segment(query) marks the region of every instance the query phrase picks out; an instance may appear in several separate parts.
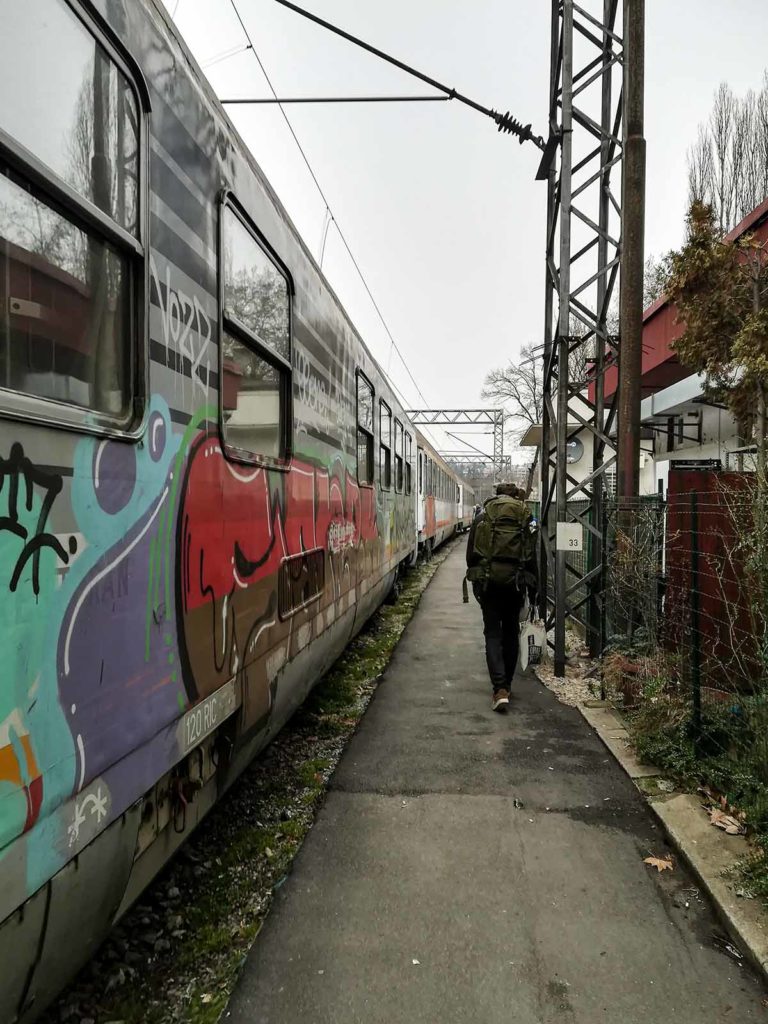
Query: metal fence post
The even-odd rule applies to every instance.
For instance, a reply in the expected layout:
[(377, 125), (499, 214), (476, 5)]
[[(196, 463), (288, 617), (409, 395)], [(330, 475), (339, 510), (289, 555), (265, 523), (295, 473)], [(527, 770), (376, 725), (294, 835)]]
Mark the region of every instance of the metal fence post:
[(699, 558), (698, 545), (699, 541), (698, 496), (695, 491), (690, 496), (691, 540), (690, 567), (690, 591), (689, 600), (691, 627), (692, 724), (696, 743), (701, 737), (702, 728), (701, 711), (701, 661), (700, 638), (699, 575)]

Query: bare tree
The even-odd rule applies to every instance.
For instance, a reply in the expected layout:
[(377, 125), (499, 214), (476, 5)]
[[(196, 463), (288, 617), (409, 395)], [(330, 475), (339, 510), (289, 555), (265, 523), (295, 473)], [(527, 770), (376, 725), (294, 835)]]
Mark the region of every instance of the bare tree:
[[(491, 370), (486, 376), (482, 392), (483, 398), (507, 409), (507, 421), (513, 428), (513, 437), (517, 442), (529, 427), (541, 422), (543, 407), (543, 380), (541, 352), (532, 344), (521, 345), (519, 358), (511, 362), (505, 367)], [(538, 459), (538, 448), (528, 469), (527, 492), (531, 490)]]
[[(491, 370), (486, 376), (482, 392), (483, 398), (505, 408), (507, 424), (512, 427), (510, 438), (517, 443), (528, 428), (541, 423), (543, 411), (543, 357), (541, 348), (530, 344), (521, 346), (519, 358), (509, 362), (506, 367)], [(595, 339), (588, 339), (573, 350), (569, 358), (569, 378), (572, 385), (587, 387)], [(572, 316), (569, 327), (571, 339), (587, 338), (587, 331), (583, 324)], [(526, 490), (530, 494), (539, 458), (539, 449), (536, 447), (534, 456), (528, 468)]]
[(699, 126), (698, 137), (688, 154), (689, 199), (712, 207), (720, 233), (724, 234), (747, 215), (768, 196), (768, 72), (765, 73), (760, 92), (748, 91), (744, 97), (737, 97), (726, 83), (722, 83), (716, 93), (708, 123)]
[(662, 257), (648, 256), (644, 265), (643, 300), (645, 309), (664, 296), (667, 290), (670, 272), (670, 253), (666, 253)]

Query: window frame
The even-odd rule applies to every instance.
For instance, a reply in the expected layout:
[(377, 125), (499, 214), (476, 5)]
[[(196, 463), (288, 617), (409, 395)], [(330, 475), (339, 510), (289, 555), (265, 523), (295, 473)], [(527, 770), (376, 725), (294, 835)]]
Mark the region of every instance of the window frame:
[[(375, 488), (375, 449), (376, 441), (375, 430), (376, 426), (375, 407), (376, 392), (372, 382), (359, 366), (355, 373), (355, 443), (356, 479), (359, 487)], [(359, 381), (362, 378), (371, 390), (372, 416), (372, 432), (360, 425), (359, 404)], [(370, 454), (369, 458), (370, 480), (364, 482), (360, 480), (359, 468), (359, 452), (358, 435), (360, 431), (368, 435), (370, 442)]]
[(135, 236), (62, 179), (35, 154), (0, 126), (0, 163), (11, 171), (10, 181), (23, 181), (31, 195), (73, 225), (114, 250), (125, 260), (127, 275), (127, 319), (126, 336), (129, 349), (129, 368), (131, 417), (125, 425), (106, 413), (53, 398), (30, 394), (0, 386), (0, 419), (20, 420), (89, 435), (131, 441), (141, 440), (146, 428), (149, 403), (148, 307), (150, 290), (149, 273), (149, 123), (151, 104), (149, 88), (140, 66), (100, 15), (77, 0), (57, 0), (78, 20), (124, 76), (134, 96), (137, 111), (138, 153), (137, 224)]
[[(275, 252), (232, 190), (225, 187), (220, 193), (218, 205), (218, 244), (217, 275), (218, 279), (219, 385), (218, 389), (219, 433), (223, 453), (228, 460), (235, 463), (262, 467), (279, 471), (290, 471), (293, 451), (293, 303), (295, 292), (293, 280), (288, 268)], [(288, 359), (268, 346), (249, 327), (233, 316), (225, 315), (224, 309), (225, 287), (224, 269), (225, 213), (227, 209), (233, 213), (286, 282), (288, 306)], [(249, 452), (227, 442), (225, 430), (222, 345), (225, 334), (229, 334), (278, 372), (280, 380), (279, 397), (281, 418), (280, 435), (280, 454), (276, 457), (262, 453)]]
[[(392, 485), (392, 430), (393, 418), (392, 409), (383, 398), (379, 400), (379, 484), (381, 490), (390, 490)], [(385, 442), (382, 430), (382, 412), (385, 408), (389, 416), (389, 443)], [(382, 473), (382, 461), (381, 456), (385, 450), (388, 457), (386, 461), (388, 472), (386, 482), (383, 478)]]
[(404, 452), (405, 476), (405, 491), (408, 495), (412, 494), (413, 473), (412, 460), (412, 437), (409, 431), (404, 431), (404, 442), (405, 448)]

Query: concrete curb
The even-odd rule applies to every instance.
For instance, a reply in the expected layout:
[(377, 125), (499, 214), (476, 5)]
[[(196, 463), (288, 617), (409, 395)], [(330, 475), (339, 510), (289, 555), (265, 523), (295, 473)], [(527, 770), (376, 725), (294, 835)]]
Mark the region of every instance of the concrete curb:
[(695, 876), (702, 890), (707, 893), (719, 918), (733, 940), (768, 982), (768, 916), (758, 901), (736, 896), (733, 886), (723, 875), (748, 855), (748, 843), (743, 837), (727, 835), (710, 824), (697, 797), (690, 794), (663, 793), (653, 782), (664, 774), (654, 766), (640, 763), (631, 748), (629, 734), (618, 715), (609, 705), (596, 701), (586, 706), (577, 705), (581, 714), (645, 797), (651, 809), (663, 827), (671, 843)]

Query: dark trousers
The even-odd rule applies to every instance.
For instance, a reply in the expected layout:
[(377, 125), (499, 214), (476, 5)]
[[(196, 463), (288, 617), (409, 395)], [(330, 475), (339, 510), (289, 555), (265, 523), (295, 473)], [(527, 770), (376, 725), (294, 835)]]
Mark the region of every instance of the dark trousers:
[(480, 604), (483, 616), (487, 666), (494, 692), (500, 689), (509, 690), (516, 669), (519, 652), (520, 623), (519, 618), (525, 599), (525, 593), (513, 587), (493, 588), (490, 584), (483, 590), (478, 586), (474, 587), (475, 595)]

